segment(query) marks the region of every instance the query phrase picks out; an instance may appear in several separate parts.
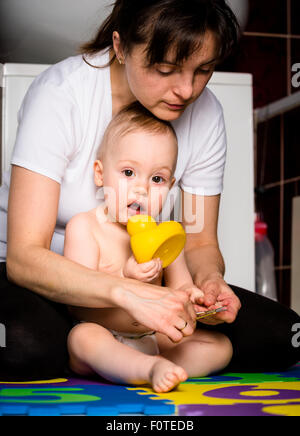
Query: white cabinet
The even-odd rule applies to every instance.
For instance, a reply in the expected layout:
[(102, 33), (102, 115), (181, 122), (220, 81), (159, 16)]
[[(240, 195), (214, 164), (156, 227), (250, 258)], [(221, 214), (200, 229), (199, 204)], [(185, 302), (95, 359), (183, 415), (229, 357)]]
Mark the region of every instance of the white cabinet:
[(255, 250), (254, 227), (254, 162), (253, 105), (252, 76), (248, 74), (226, 73), (215, 73), (210, 83), (209, 87), (217, 97), (223, 106), (227, 133), (228, 145), (224, 184), (224, 191), (222, 195), (219, 222), (219, 237), (220, 247), (225, 260), (226, 268), (226, 279), (229, 283), (255, 291)]
[(21, 64), (5, 64), (0, 66), (0, 70), (1, 78), (0, 82), (2, 89), (2, 136), (1, 140), (2, 156), (1, 166), (2, 174), (2, 178), (4, 172), (9, 169), (11, 156), (15, 140), (17, 128), (17, 114), (27, 90), (30, 85), (36, 76), (45, 70), (49, 66), (45, 65)]
[[(229, 283), (249, 289), (254, 290), (255, 281), (254, 220), (254, 175), (253, 152), (253, 119), (252, 96), (252, 76), (247, 74), (223, 73), (215, 73), (212, 78), (209, 87), (215, 94), (221, 103), (224, 109), (228, 140), (228, 147), (224, 186), (224, 192), (222, 196), (219, 223), (219, 238), (221, 250), (225, 259), (226, 267), (226, 279)], [(11, 154), (14, 144), (17, 127), (17, 113), (26, 91), (35, 76), (43, 71), (48, 65), (14, 64), (6, 64), (1, 67), (2, 105), (2, 175), (9, 167)]]

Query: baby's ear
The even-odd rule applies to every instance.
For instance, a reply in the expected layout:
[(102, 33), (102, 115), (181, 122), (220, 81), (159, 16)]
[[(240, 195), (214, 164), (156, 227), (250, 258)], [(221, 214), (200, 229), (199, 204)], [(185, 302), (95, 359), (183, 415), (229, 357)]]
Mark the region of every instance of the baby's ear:
[(100, 160), (96, 160), (94, 163), (94, 181), (96, 186), (98, 187), (102, 187), (103, 185), (103, 165), (101, 161)]

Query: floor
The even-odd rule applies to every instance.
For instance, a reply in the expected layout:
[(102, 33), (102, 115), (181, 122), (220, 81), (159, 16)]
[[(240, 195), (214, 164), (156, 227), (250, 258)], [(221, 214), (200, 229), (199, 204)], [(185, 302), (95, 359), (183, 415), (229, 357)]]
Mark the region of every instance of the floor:
[(287, 371), (280, 373), (272, 373), (238, 374), (228, 373), (217, 376), (188, 380), (172, 392), (164, 394), (157, 394), (147, 388), (136, 388), (111, 384), (104, 381), (74, 378), (33, 382), (15, 383), (0, 382), (0, 415), (56, 416), (61, 415), (114, 416), (126, 415), (165, 416), (300, 416), (300, 363)]

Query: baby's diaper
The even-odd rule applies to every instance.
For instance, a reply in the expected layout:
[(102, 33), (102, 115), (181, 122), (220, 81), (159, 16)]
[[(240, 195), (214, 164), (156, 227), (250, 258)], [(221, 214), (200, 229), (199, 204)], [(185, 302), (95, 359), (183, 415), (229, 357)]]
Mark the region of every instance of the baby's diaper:
[(121, 343), (127, 345), (132, 348), (144, 353), (148, 355), (159, 355), (159, 348), (157, 343), (157, 339), (154, 332), (149, 332), (141, 334), (139, 333), (136, 334), (132, 333), (128, 333), (118, 332), (113, 330), (109, 330), (115, 338), (117, 340)]

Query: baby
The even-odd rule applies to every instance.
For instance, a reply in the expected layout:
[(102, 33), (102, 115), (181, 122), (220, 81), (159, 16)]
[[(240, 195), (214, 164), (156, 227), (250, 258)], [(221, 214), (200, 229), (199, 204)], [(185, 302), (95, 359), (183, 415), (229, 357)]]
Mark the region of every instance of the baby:
[[(192, 278), (187, 267), (183, 251), (172, 264), (163, 270), (160, 259), (154, 259), (148, 263), (138, 264), (132, 255), (129, 236), (126, 227), (129, 217), (139, 214), (148, 215), (157, 218), (175, 181), (174, 176), (177, 159), (177, 137), (170, 123), (159, 120), (138, 103), (134, 103), (121, 111), (111, 122), (106, 130), (94, 168), (94, 178), (96, 186), (104, 189), (104, 200), (96, 209), (77, 215), (70, 220), (66, 228), (64, 254), (68, 258), (91, 269), (154, 284), (161, 286), (163, 276), (166, 287), (174, 289), (186, 289), (191, 295), (191, 301), (196, 304), (201, 291), (194, 286)], [(110, 381), (135, 385), (150, 384), (155, 392), (168, 392), (189, 377), (202, 377), (221, 370), (230, 362), (232, 355), (232, 347), (228, 338), (222, 334), (198, 329), (191, 335), (183, 338), (179, 343), (175, 343), (161, 333), (150, 331), (130, 317), (128, 313), (119, 308), (94, 309), (70, 307), (71, 314), (80, 322), (70, 332), (68, 342), (71, 369), (82, 376), (96, 373)], [(186, 323), (182, 319), (182, 325), (175, 326), (179, 330), (184, 330)], [(77, 236), (84, 234), (84, 239)]]

